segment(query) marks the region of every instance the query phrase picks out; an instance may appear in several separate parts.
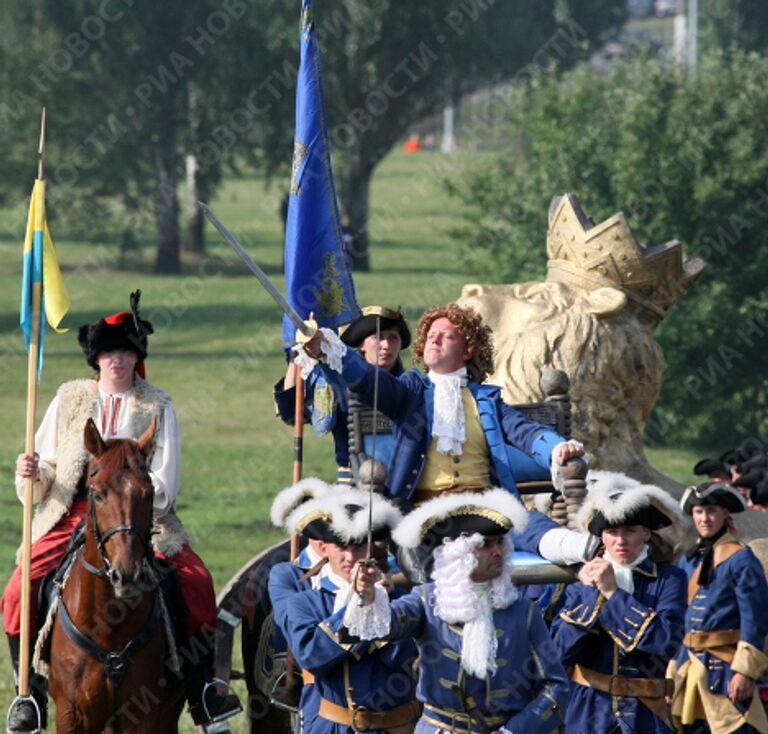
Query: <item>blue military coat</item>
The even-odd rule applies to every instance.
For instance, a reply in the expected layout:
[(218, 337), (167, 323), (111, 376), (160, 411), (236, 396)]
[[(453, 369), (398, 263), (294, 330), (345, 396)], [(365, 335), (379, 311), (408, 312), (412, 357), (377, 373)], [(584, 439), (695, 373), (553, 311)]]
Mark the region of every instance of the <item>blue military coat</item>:
[[(493, 616), (498, 642), (496, 673), (485, 679), (475, 678), (461, 669), (462, 625), (448, 624), (435, 615), (434, 582), (413, 589), (409, 594), (391, 602), (390, 640), (414, 637), (420, 652), (417, 697), (425, 706), (416, 732), (437, 732), (443, 727), (450, 729), (451, 713), (466, 710), (461, 698), (472, 697), (491, 729), (505, 727), (515, 734), (549, 734), (558, 730), (562, 723), (568, 688), (568, 681), (543, 619), (535, 604), (521, 598), (505, 609), (495, 610)], [(330, 628), (338, 634), (343, 624), (338, 614)], [(468, 720), (464, 718), (464, 727), (459, 722), (457, 731), (467, 731)]]
[[(679, 569), (669, 564), (658, 564), (647, 557), (633, 572), (635, 588), (633, 595), (619, 588), (608, 600), (594, 587), (578, 583), (568, 586), (563, 607), (552, 626), (554, 640), (566, 668), (577, 664), (603, 674), (636, 678), (664, 679), (667, 665), (682, 641), (686, 598), (686, 579)], [(671, 730), (637, 698), (616, 696), (572, 682), (566, 721), (567, 734), (592, 734), (619, 730), (625, 734), (654, 734)]]
[[(685, 616), (685, 633), (737, 630), (739, 639), (732, 664), (705, 649), (692, 649), (682, 646), (676, 659), (678, 673), (691, 655), (697, 658), (707, 671), (708, 697), (717, 696), (720, 700), (707, 704), (728, 709), (734, 705), (742, 715), (751, 707), (752, 697), (734, 704), (728, 698), (728, 685), (735, 672), (740, 672), (754, 679), (763, 674), (765, 657), (762, 653), (768, 628), (768, 586), (762, 566), (749, 547), (744, 545), (722, 562), (713, 566), (709, 583), (705, 586), (697, 586)], [(690, 578), (701, 564), (701, 557), (695, 555), (690, 559), (683, 555), (678, 565)], [(725, 535), (715, 543), (715, 547), (736, 541), (732, 536)]]
[[(287, 606), (281, 627), (297, 662), (315, 675), (315, 683), (307, 697), (302, 691), (301, 708), (304, 734), (350, 734), (352, 729), (314, 715), (321, 697), (346, 708), (353, 704), (371, 711), (388, 711), (414, 700), (415, 686), (412, 671), (417, 652), (415, 644), (409, 639), (391, 643), (363, 642), (340, 645), (332, 628), (338, 625), (344, 610), (333, 614), (336, 588), (328, 577), (323, 577), (319, 589), (306, 591), (295, 595)], [(385, 730), (371, 729), (372, 734), (386, 734)]]
[[(265, 657), (270, 659), (262, 664), (272, 663), (273, 658), (285, 657), (288, 647), (283, 631), (285, 624), (287, 610), (297, 594), (312, 588), (311, 579), (301, 580), (303, 575), (312, 567), (313, 563), (306, 546), (295, 560), (276, 563), (270, 570), (268, 581), (268, 591), (273, 610), (274, 626), (269, 643), (270, 654)], [(306, 716), (315, 716), (319, 706), (319, 698), (314, 689), (314, 685), (305, 683), (302, 688), (300, 708)], [(271, 667), (263, 672), (265, 676), (275, 676), (274, 669)], [(296, 731), (301, 732), (300, 721), (297, 721)]]

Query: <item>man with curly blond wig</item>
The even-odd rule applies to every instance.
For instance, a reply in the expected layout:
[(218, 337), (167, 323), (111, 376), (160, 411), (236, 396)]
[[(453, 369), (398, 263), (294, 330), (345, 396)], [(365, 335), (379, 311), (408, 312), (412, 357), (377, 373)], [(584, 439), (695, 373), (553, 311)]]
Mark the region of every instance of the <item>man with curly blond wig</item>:
[[(414, 355), (426, 368), (426, 375), (413, 369), (396, 378), (366, 363), (358, 354), (346, 347), (332, 331), (323, 329), (299, 347), (296, 361), (308, 373), (319, 361), (328, 380), (350, 388), (360, 400), (372, 406), (378, 382), (377, 407), (393, 421), (394, 448), (388, 465), (388, 484), (390, 497), (415, 505), (442, 494), (463, 491), (480, 492), (499, 485), (518, 496), (511, 460), (512, 450), (519, 449), (547, 470), (585, 453), (582, 444), (562, 438), (550, 428), (531, 421), (501, 400), (499, 387), (480, 384), (493, 367), (492, 333), (475, 310), (450, 304), (427, 310), (418, 326)], [(538, 553), (555, 563), (575, 563), (585, 560), (592, 546), (587, 537), (561, 528), (544, 516), (533, 512), (525, 534), (515, 540), (518, 548)]]

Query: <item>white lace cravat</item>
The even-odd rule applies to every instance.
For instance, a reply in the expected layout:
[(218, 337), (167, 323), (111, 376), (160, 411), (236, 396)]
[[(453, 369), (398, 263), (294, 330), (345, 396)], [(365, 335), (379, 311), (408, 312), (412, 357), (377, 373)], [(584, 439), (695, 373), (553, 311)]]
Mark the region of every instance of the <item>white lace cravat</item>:
[(648, 546), (644, 544), (643, 549), (636, 559), (628, 565), (624, 565), (615, 560), (607, 550), (604, 554), (604, 558), (610, 562), (614, 570), (617, 586), (631, 595), (634, 591), (633, 569), (644, 561), (648, 554)]
[(335, 613), (340, 609), (346, 606), (348, 602), (353, 596), (353, 590), (352, 586), (349, 582), (333, 572), (330, 568), (330, 564), (326, 564), (323, 569), (322, 575), (336, 587), (333, 612)]
[(437, 451), (442, 454), (457, 456), (462, 455), (462, 447), (466, 439), (466, 425), (461, 390), (467, 383), (467, 368), (461, 368), (454, 372), (443, 374), (437, 374), (430, 371), (427, 375), (434, 385), (434, 405), (432, 429), (432, 434), (437, 440)]

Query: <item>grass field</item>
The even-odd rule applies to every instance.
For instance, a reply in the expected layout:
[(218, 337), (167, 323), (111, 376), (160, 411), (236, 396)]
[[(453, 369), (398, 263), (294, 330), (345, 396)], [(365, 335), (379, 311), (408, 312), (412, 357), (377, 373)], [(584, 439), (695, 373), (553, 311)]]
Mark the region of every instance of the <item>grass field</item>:
[[(178, 511), (213, 574), (217, 590), (257, 551), (281, 537), (267, 521), (271, 498), (291, 481), (292, 431), (275, 419), (270, 389), (285, 368), (280, 348), (281, 325), (278, 310), (234, 254), (210, 231), (207, 255), (184, 261), (184, 273), (174, 278), (152, 274), (150, 246), (122, 264), (117, 245), (104, 242), (71, 241), (51, 226), (73, 306), (64, 323), (72, 329), (65, 335), (46, 334), (45, 366), (38, 394), (38, 421), (60, 382), (88, 374), (76, 340), (77, 326), (104, 314), (128, 308), (128, 292), (141, 287), (143, 315), (154, 323), (156, 333), (150, 340), (148, 379), (172, 394), (183, 431), (183, 479)], [(436, 154), (407, 155), (395, 152), (380, 167), (373, 182), (371, 228), (373, 273), (355, 275), (359, 302), (403, 306), (412, 323), (428, 305), (455, 299), (470, 277), (460, 265), (446, 230), (458, 215), (455, 202), (449, 202), (439, 185), (441, 178), (466, 162), (461, 156), (449, 158)], [(0, 575), (5, 579), (12, 573), (14, 550), (20, 539), (21, 510), (13, 489), (14, 459), (23, 446), (25, 408), (26, 358), (17, 324), (21, 257), (21, 241), (7, 234), (0, 239), (0, 471), (5, 489), (0, 495)], [(259, 177), (230, 178), (210, 204), (281, 287), (282, 229), (277, 213), (279, 193), (266, 191)], [(334, 476), (331, 445), (308, 435), (305, 450), (305, 475)], [(694, 456), (683, 450), (649, 450), (652, 463), (681, 481), (688, 481)], [(0, 644), (0, 707), (4, 711), (12, 696), (10, 667), (5, 646)], [(25, 213), (19, 206), (11, 212), (0, 212), (0, 232), (22, 231)], [(185, 713), (185, 731), (191, 731), (191, 723)], [(244, 721), (232, 728), (244, 732)], [(149, 242), (151, 232), (138, 233)]]

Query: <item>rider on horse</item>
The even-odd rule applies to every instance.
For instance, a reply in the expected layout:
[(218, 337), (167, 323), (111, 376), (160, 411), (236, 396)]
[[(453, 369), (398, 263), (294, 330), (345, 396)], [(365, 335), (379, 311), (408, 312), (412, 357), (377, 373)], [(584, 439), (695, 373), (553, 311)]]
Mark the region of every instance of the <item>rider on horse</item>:
[[(35, 622), (37, 593), (46, 574), (57, 567), (77, 526), (87, 512), (85, 471), (90, 457), (83, 444), (83, 429), (88, 419), (93, 418), (103, 438), (139, 438), (156, 417), (159, 429), (149, 467), (154, 491), (154, 517), (153, 544), (156, 556), (165, 559), (176, 570), (185, 609), (185, 628), (179, 631), (196, 655), (183, 656), (185, 689), (194, 721), (200, 725), (231, 716), (242, 710), (235, 695), (221, 695), (206, 684), (213, 676), (213, 650), (212, 633), (216, 620), (215, 595), (211, 575), (189, 544), (189, 538), (174, 510), (180, 482), (180, 431), (171, 397), (145, 380), (144, 361), (147, 355), (147, 336), (154, 332), (151, 324), (138, 316), (139, 290), (131, 296), (131, 311), (117, 313), (80, 328), (78, 338), (89, 365), (97, 371), (93, 379), (73, 380), (62, 385), (47, 410), (35, 437), (36, 455), (20, 454), (16, 464), (16, 486), (21, 498), (25, 478), (34, 477), (34, 500), (39, 503), (32, 527), (31, 582), (31, 629), (36, 630)], [(15, 674), (19, 674), (21, 574), (18, 566), (2, 596), (2, 611)], [(35, 731), (37, 718), (32, 702), (26, 701), (16, 708), (8, 729), (15, 732)], [(45, 678), (36, 674), (30, 678), (32, 692), (45, 718), (47, 690)]]

